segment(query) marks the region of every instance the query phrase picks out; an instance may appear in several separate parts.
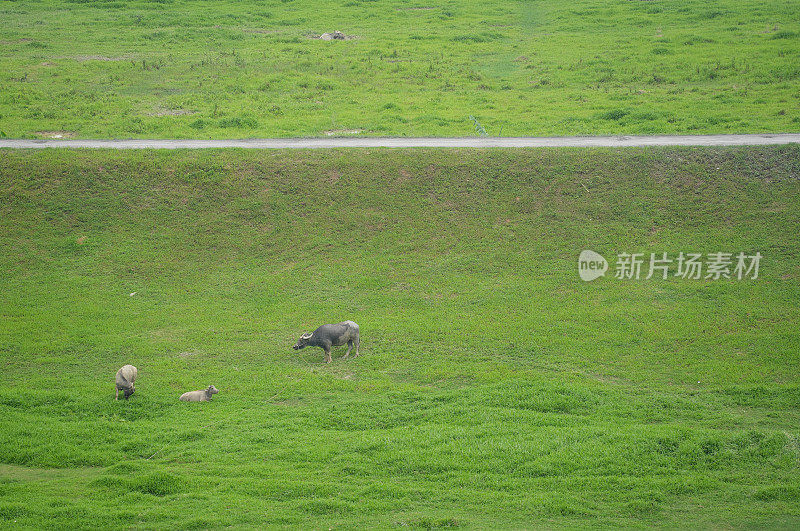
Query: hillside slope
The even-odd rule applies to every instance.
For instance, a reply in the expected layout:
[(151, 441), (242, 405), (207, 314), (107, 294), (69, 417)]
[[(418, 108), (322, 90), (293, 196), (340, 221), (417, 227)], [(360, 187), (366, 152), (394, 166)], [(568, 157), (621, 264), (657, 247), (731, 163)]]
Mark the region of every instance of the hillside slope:
[[(594, 525), (798, 526), (798, 497), (800, 257), (800, 148), (787, 147), (723, 149), (222, 151), (3, 151), (0, 156), (0, 522), (91, 527), (358, 526), (466, 527)], [(605, 277), (586, 283), (578, 278), (577, 256), (588, 248), (615, 262), (619, 253), (762, 253), (758, 279), (616, 279), (613, 264)], [(320, 324), (348, 319), (360, 323), (363, 356), (324, 364), (320, 350), (291, 351), (298, 335)], [(137, 391), (128, 402), (114, 402), (113, 372), (127, 362), (139, 367)], [(213, 384), (221, 391), (210, 404), (181, 404), (179, 394)]]

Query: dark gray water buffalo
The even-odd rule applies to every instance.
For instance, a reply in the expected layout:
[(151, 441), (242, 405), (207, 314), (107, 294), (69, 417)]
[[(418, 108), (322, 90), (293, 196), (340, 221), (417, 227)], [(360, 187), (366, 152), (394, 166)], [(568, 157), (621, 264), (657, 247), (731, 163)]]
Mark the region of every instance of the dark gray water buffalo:
[(332, 346), (341, 346), (347, 343), (348, 349), (344, 357), (348, 357), (354, 345), (355, 347), (355, 352), (354, 356), (358, 356), (358, 352), (360, 341), (359, 325), (352, 321), (346, 321), (335, 324), (326, 324), (319, 327), (313, 332), (303, 334), (293, 348), (297, 350), (310, 346), (320, 347), (324, 350), (326, 363), (331, 363), (331, 358), (330, 351)]

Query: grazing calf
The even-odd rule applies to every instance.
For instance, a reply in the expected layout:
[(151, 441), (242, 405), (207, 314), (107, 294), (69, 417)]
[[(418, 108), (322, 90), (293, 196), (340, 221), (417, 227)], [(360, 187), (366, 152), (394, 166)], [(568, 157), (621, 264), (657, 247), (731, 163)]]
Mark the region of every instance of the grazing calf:
[(354, 321), (346, 321), (335, 324), (326, 324), (321, 326), (311, 333), (304, 333), (293, 347), (296, 351), (309, 346), (314, 346), (322, 348), (325, 354), (325, 359), (326, 363), (331, 363), (331, 358), (330, 351), (332, 346), (341, 346), (347, 343), (348, 349), (343, 358), (348, 357), (354, 345), (355, 347), (355, 356), (358, 356), (358, 352), (360, 341), (360, 336), (359, 327)]
[(212, 384), (207, 389), (188, 392), (181, 395), (179, 399), (182, 401), (210, 401), (213, 395), (219, 392)]
[(128, 364), (119, 369), (116, 373), (115, 379), (116, 381), (116, 395), (115, 400), (117, 400), (121, 389), (124, 393), (124, 398), (127, 400), (135, 391), (134, 383), (138, 373), (137, 367)]

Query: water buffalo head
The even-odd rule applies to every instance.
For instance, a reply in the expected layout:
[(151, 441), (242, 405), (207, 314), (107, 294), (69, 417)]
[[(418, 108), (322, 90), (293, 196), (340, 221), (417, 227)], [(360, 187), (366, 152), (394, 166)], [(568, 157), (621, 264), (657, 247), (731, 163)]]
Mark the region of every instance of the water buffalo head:
[(312, 333), (304, 333), (293, 347), (294, 350), (298, 350), (303, 348), (307, 346), (309, 342), (313, 335)]

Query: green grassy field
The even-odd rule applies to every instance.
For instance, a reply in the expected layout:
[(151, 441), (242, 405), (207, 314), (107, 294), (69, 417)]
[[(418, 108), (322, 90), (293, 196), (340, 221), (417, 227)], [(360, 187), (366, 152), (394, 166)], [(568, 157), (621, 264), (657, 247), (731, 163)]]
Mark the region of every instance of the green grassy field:
[[(218, 138), (345, 135), (469, 136), (556, 135), (800, 132), (800, 1), (706, 0), (631, 1), (627, 0), (467, 1), (428, 2), (423, 0), (247, 1), (132, 0), (0, 1), (0, 133), (10, 137), (105, 137)], [(327, 43), (313, 37), (339, 29), (354, 39)]]
[[(800, 252), (800, 150), (797, 146), (743, 149), (220, 151), (2, 151), (0, 157), (0, 526), (109, 528), (334, 527), (490, 527), (623, 526), (796, 528), (800, 523)], [(757, 280), (620, 280), (609, 276), (586, 284), (577, 277), (577, 255), (587, 247), (611, 258), (618, 252), (760, 252), (765, 256)], [(362, 325), (362, 356), (324, 364), (320, 350), (291, 351), (299, 334), (320, 324), (347, 319)], [(113, 372), (127, 362), (139, 366), (136, 394), (128, 401), (114, 402)], [(222, 391), (211, 403), (189, 404), (176, 400), (182, 392), (213, 384)]]

